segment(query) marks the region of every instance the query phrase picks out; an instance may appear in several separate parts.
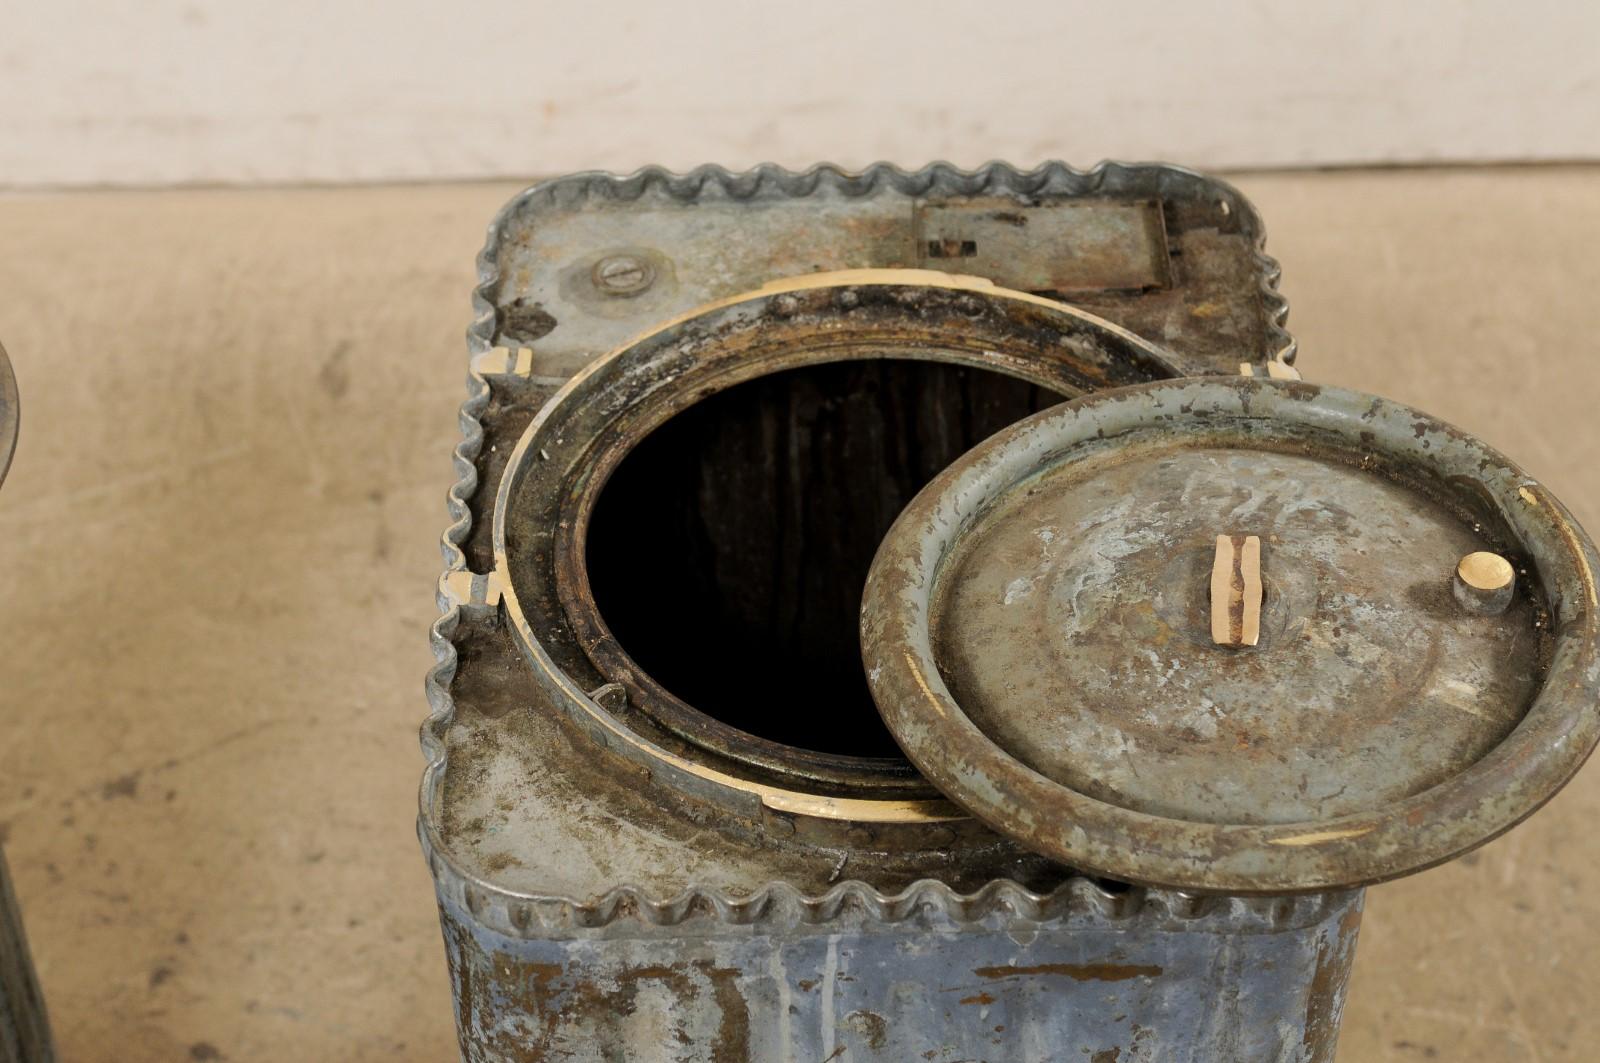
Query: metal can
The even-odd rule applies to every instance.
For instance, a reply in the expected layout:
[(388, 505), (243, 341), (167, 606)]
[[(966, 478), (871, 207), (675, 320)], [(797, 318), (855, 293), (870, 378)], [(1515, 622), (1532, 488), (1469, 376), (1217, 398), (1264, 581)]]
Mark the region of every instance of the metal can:
[[(1372, 824), (1382, 852), (1363, 861), (1348, 817), (1372, 810), (1320, 792), (1285, 799), (1272, 726), (1293, 707), (1268, 695), (1274, 650), (1292, 654), (1309, 591), (1350, 568), (1338, 550), (1267, 549), (1250, 647), (1201, 640), (1211, 606), (1200, 579), (1240, 539), (1287, 531), (1267, 520), (1222, 528), (1228, 471), (1193, 480), (1214, 520), (1182, 515), (1163, 456), (1139, 467), (1147, 442), (1232, 425), (1227, 450), (1300, 448), (1330, 468), (1364, 445), (1302, 416), (1295, 440), (1275, 439), (1238, 407), (1347, 413), (1350, 401), (1292, 381), (1293, 345), (1255, 211), (1229, 186), (1174, 167), (1105, 165), (1085, 174), (1054, 163), (1026, 173), (996, 163), (977, 171), (892, 169), (577, 175), (536, 186), (507, 205), (485, 247), (434, 642), (419, 831), (436, 883), (465, 1059), (1332, 1060), (1366, 883), (1447, 857), (1525, 808), (1516, 800), (1452, 823)], [(1007, 538), (979, 519), (1093, 450), (1135, 471), (1083, 504), (1069, 529), (1025, 516)], [(1423, 489), (1380, 507), (1385, 520), (1471, 509), (1480, 532), (1443, 531), (1520, 559), (1510, 524), (1481, 505), (1479, 487), (1441, 503)], [(1121, 610), (1068, 639), (1101, 640), (1075, 656), (1050, 649), (1051, 609), (1084, 588)], [(1428, 426), (1410, 451), (1389, 438), (1397, 413), (1375, 404), (1372, 452), (1386, 475), (1459, 437)], [(1542, 568), (1511, 612), (1437, 614), (1484, 637), (1537, 616), (1557, 577)], [(1523, 693), (1549, 646), (1533, 637), (1522, 678), (1494, 674), (1479, 710)], [(1124, 672), (1131, 689), (1184, 697), (1147, 721), (1113, 695)], [(1143, 659), (1150, 653), (1210, 674), (1222, 704)], [(1484, 762), (1497, 747), (1492, 730), (1450, 736)], [(1104, 547), (1062, 570), (1055, 537)], [(1304, 717), (1288, 742), (1313, 755), (1326, 735)], [(981, 506), (966, 475), (1005, 468)], [(1581, 696), (1563, 719), (1592, 747)], [(1136, 778), (1142, 761), (1178, 781), (1149, 787)], [(1085, 442), (1061, 426), (1070, 425), (1121, 429)], [(1372, 808), (1407, 795), (1357, 786)], [(1200, 534), (1216, 534), (1215, 559), (1192, 549)], [(1557, 771), (1520, 794), (1546, 796)], [(1124, 574), (1102, 554), (1138, 560)]]
[[(0, 854), (0, 1059), (7, 1063), (49, 1063), (55, 1058), (43, 999), (39, 989), (24, 931), (21, 915), (4, 858)], [(19, 427), (19, 404), (15, 378), (6, 351), (0, 346), (0, 484), (4, 481), (14, 453)]]

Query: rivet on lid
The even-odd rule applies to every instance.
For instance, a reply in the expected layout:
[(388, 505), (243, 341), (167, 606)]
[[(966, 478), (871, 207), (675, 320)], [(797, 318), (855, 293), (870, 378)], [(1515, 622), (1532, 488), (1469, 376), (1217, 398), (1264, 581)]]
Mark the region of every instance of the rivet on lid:
[(1499, 554), (1477, 550), (1462, 557), (1457, 565), (1452, 583), (1455, 596), (1458, 602), (1470, 611), (1484, 615), (1497, 615), (1504, 612), (1512, 600), (1515, 588), (1515, 571), (1510, 562)]

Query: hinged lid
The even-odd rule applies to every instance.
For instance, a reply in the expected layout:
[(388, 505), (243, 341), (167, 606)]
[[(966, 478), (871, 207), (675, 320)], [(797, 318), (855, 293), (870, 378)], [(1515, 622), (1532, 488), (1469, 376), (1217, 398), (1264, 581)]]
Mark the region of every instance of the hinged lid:
[(1581, 764), (1600, 736), (1595, 549), (1559, 503), (1508, 461), (1475, 439), (1407, 407), (1350, 392), (1255, 378), (1163, 382), (1099, 393), (1032, 417), (975, 448), (927, 487), (902, 514), (880, 548), (864, 595), (863, 656), (879, 710), (912, 762), (943, 792), (994, 828), (1061, 862), (1127, 881), (1201, 891), (1281, 892), (1354, 886), (1413, 872), (1460, 854), (1507, 829), (1547, 800)]

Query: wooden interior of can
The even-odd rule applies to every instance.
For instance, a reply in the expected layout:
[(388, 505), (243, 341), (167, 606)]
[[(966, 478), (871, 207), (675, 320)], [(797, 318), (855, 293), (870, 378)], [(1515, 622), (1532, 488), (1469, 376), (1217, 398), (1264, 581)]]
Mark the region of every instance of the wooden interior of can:
[(939, 471), (994, 432), (1065, 399), (1054, 391), (1002, 373), (939, 361), (880, 358), (806, 365), (749, 380), (696, 402), (645, 436), (622, 460), (596, 501), (587, 539), (587, 572), (598, 611), (627, 654), (675, 697), (718, 721), (773, 742), (821, 753), (899, 758), (899, 750), (878, 716), (863, 674), (857, 632), (861, 591), (877, 545), (905, 504)]

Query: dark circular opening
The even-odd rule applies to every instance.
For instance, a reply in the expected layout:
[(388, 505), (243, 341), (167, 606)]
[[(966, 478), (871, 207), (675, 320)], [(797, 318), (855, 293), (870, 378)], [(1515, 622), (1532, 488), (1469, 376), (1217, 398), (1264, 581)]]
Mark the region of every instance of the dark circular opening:
[(713, 394), (655, 429), (623, 459), (596, 501), (587, 539), (587, 571), (596, 607), (622, 648), (669, 693), (718, 721), (767, 740), (826, 754), (900, 757), (898, 748), (879, 718), (866, 684), (857, 638), (860, 597), (876, 547), (902, 508), (939, 471), (994, 432), (1064, 399), (1064, 395), (1000, 373), (934, 361), (876, 359), (826, 363), (771, 374)]

